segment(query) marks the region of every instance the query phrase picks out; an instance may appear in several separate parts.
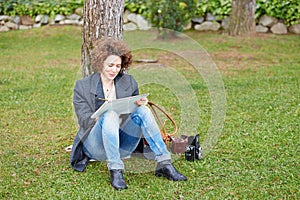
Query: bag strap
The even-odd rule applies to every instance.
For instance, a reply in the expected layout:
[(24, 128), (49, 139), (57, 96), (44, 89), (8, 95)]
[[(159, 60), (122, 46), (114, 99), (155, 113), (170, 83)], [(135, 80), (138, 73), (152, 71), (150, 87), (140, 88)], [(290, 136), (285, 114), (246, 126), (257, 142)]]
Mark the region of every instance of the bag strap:
[[(162, 108), (156, 104), (150, 101), (149, 100), (148, 104), (152, 110), (154, 114), (154, 115), (161, 127), (161, 134), (163, 139), (165, 143), (172, 140), (172, 136), (174, 136), (177, 132), (178, 128), (176, 123), (173, 118), (172, 118), (170, 114), (169, 114)], [(160, 111), (171, 121), (174, 126), (175, 131), (171, 134), (167, 133), (165, 126), (165, 124), (161, 118), (159, 116), (155, 108), (156, 108)]]

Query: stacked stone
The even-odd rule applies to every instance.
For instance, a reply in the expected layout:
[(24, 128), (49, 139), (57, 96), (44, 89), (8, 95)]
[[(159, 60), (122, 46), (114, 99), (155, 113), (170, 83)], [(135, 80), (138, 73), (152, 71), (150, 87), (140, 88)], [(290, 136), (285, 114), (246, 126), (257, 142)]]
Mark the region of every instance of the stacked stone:
[[(300, 34), (300, 20), (298, 24), (287, 27), (283, 22), (283, 21), (276, 19), (276, 18), (264, 15), (260, 18), (258, 23), (256, 26), (256, 32), (264, 33), (268, 33), (270, 32), (274, 34), (286, 34), (290, 32), (291, 33)], [(197, 18), (193, 18), (192, 21), (195, 30), (202, 31), (217, 31), (223, 29), (223, 30), (227, 30), (229, 26), (230, 18), (226, 16), (223, 20), (218, 20), (217, 17), (209, 13), (207, 13), (205, 17)]]
[[(68, 16), (58, 14), (52, 19), (47, 15), (37, 15), (34, 19), (28, 16), (17, 16), (13, 17), (7, 16), (0, 16), (0, 32), (12, 30), (25, 30), (40, 27), (46, 25), (77, 25), (81, 26), (83, 23), (82, 17), (83, 15), (82, 8), (76, 10), (75, 13)], [(132, 13), (125, 11), (124, 16), (124, 30), (136, 30), (138, 29), (143, 30), (147, 30), (151, 28), (150, 23), (146, 20), (141, 15)]]
[(17, 16), (13, 17), (4, 15), (0, 16), (0, 32), (12, 30), (25, 30), (33, 28), (37, 28), (46, 25), (77, 25), (81, 26), (83, 23), (82, 17), (83, 15), (82, 8), (78, 8), (74, 13), (68, 16), (61, 15), (59, 14), (57, 15), (53, 18), (51, 18), (47, 15), (38, 15), (34, 18), (33, 18), (29, 16)]
[(125, 31), (136, 30), (138, 29), (143, 30), (149, 30), (151, 27), (150, 23), (142, 16), (138, 14), (132, 13), (130, 13), (127, 9), (124, 13), (124, 25), (123, 27)]
[(195, 30), (200, 31), (217, 31), (221, 29), (227, 29), (229, 25), (229, 19), (228, 17), (223, 19), (224, 20), (217, 20), (217, 17), (211, 14), (212, 13), (207, 13), (206, 16), (199, 18), (197, 17), (192, 19), (192, 22)]
[[(82, 17), (83, 15), (83, 8), (77, 8), (75, 13), (68, 16), (61, 15), (57, 15), (51, 20), (48, 15), (37, 15), (34, 20), (28, 16), (17, 16), (13, 17), (7, 16), (0, 16), (0, 31), (18, 30), (23, 30), (27, 29), (40, 27), (46, 25), (77, 25), (81, 26), (83, 23)], [(296, 34), (300, 34), (300, 20), (298, 24), (287, 27), (282, 21), (272, 17), (264, 15), (260, 18), (256, 27), (256, 32), (264, 33), (283, 34), (292, 33)], [(226, 16), (224, 19), (220, 20), (215, 16), (208, 12), (204, 17), (199, 18), (197, 17), (192, 19), (190, 23), (185, 27), (186, 30), (193, 28), (198, 31), (212, 31), (227, 30), (229, 26), (230, 18)], [(143, 30), (147, 30), (151, 28), (151, 24), (142, 16), (138, 14), (132, 13), (126, 10), (124, 13), (124, 25), (123, 27), (125, 31), (136, 30), (138, 29)]]
[(256, 32), (260, 32), (265, 33), (270, 32), (270, 31), (275, 34), (286, 34), (289, 32), (297, 34), (300, 34), (300, 21), (298, 24), (287, 27), (283, 22), (283, 21), (276, 19), (276, 18), (264, 15), (260, 18), (257, 26), (256, 27)]

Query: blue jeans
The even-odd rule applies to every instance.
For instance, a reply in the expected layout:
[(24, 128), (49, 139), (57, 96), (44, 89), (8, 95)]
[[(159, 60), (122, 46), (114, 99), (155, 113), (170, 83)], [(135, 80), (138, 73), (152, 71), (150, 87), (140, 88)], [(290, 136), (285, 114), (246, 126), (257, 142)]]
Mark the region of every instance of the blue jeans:
[(144, 136), (155, 156), (155, 160), (159, 162), (172, 159), (171, 158), (170, 154), (161, 136), (159, 128), (151, 111), (147, 106), (139, 106), (134, 112), (130, 114), (126, 121), (125, 121), (120, 128), (119, 119), (119, 115), (113, 111), (106, 111), (99, 119), (84, 142), (84, 152), (89, 158), (97, 160), (108, 160), (108, 169), (124, 169), (124, 164), (121, 158), (125, 158), (131, 155), (131, 154), (136, 148), (142, 136)]

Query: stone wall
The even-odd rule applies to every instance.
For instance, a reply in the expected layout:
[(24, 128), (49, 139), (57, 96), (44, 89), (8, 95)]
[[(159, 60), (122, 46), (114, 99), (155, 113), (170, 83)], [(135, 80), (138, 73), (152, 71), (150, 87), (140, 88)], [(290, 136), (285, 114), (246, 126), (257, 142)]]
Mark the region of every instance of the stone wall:
[(27, 16), (17, 16), (13, 17), (7, 16), (0, 16), (0, 32), (14, 30), (25, 30), (33, 28), (36, 28), (47, 25), (77, 25), (81, 26), (83, 24), (82, 15), (82, 8), (78, 9), (76, 9), (76, 11), (72, 14), (68, 16), (61, 15), (59, 14), (57, 15), (53, 18), (51, 18), (47, 15), (40, 15), (36, 16), (33, 20), (31, 17)]
[[(283, 34), (291, 33), (296, 34), (300, 34), (300, 20), (298, 24), (287, 27), (283, 22), (283, 21), (277, 19), (269, 16), (263, 15), (258, 21), (256, 25), (256, 32), (264, 33)], [(205, 17), (199, 18), (193, 18), (192, 21), (192, 26), (195, 30), (202, 31), (217, 31), (223, 29), (223, 30), (227, 30), (229, 26), (230, 21), (229, 17), (224, 18), (223, 20), (219, 20), (214, 16), (212, 14), (208, 13)]]
[[(33, 19), (28, 16), (17, 16), (13, 17), (7, 16), (0, 16), (0, 32), (8, 31), (13, 30), (24, 30), (34, 28), (36, 28), (47, 25), (76, 25), (80, 26), (83, 24), (82, 17), (82, 8), (78, 8), (74, 13), (68, 16), (56, 15), (53, 19), (46, 15), (38, 15)], [(272, 17), (266, 16), (262, 16), (258, 21), (256, 28), (256, 32), (264, 33), (283, 34), (293, 33), (294, 34), (300, 34), (300, 21), (298, 24), (287, 27), (282, 21)], [(228, 29), (229, 25), (229, 16), (221, 20), (218, 20), (217, 17), (209, 13), (207, 13), (205, 17), (197, 18), (193, 18), (189, 24), (185, 29), (187, 30), (192, 28), (198, 31), (215, 31), (224, 30)], [(135, 29), (147, 30), (151, 28), (151, 24), (140, 15), (124, 11), (124, 30), (137, 30)]]
[[(256, 25), (256, 32), (263, 33), (283, 34), (292, 33), (296, 34), (300, 34), (300, 23), (293, 25), (289, 27), (284, 24), (284, 22), (273, 17), (263, 15), (258, 21)], [(192, 19), (193, 26), (195, 30), (204, 31), (217, 31), (221, 29), (225, 29), (224, 30), (228, 29), (230, 21), (229, 17), (227, 17), (222, 20), (218, 21), (216, 17), (208, 13), (205, 17)]]

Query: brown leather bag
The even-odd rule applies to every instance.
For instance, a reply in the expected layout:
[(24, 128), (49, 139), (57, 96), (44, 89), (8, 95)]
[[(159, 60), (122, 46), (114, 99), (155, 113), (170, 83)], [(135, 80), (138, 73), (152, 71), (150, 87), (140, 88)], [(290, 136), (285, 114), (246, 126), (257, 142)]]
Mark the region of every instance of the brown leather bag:
[[(162, 108), (156, 104), (153, 104), (155, 103), (149, 101), (148, 104), (152, 110), (153, 113), (156, 119), (158, 124), (160, 127), (160, 131), (163, 139), (167, 146), (169, 146), (172, 153), (179, 154), (181, 154), (185, 152), (186, 147), (188, 144), (188, 138), (187, 136), (183, 136), (177, 137), (175, 136), (178, 130), (177, 124), (171, 116), (170, 114), (169, 114)], [(168, 133), (165, 127), (165, 123), (161, 118), (157, 112), (157, 110), (161, 111), (172, 123), (173, 127), (174, 125), (174, 129), (173, 133)]]

